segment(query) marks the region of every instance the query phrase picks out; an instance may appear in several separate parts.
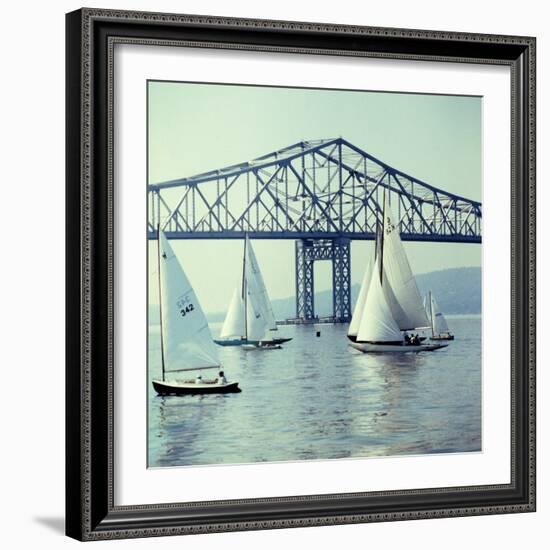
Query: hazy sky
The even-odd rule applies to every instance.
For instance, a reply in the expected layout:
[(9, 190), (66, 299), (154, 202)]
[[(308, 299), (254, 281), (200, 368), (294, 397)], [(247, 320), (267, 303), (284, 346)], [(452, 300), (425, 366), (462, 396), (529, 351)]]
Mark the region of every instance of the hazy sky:
[[(394, 93), (318, 90), (157, 82), (149, 82), (149, 184), (184, 177), (248, 160), (302, 140), (342, 137), (390, 165), (442, 189), (476, 200), (482, 199), (481, 176), (481, 98)], [(232, 241), (172, 241), (173, 246), (206, 311), (211, 312), (225, 310), (238, 279), (243, 243)], [(295, 292), (293, 241), (252, 241), (271, 298), (292, 296)], [(419, 273), (454, 267), (481, 266), (481, 246), (473, 244), (407, 243), (405, 245), (413, 271)], [(352, 283), (360, 282), (372, 242), (353, 242), (352, 247)], [(331, 287), (331, 262), (317, 262), (315, 269), (315, 290), (323, 290)], [(150, 244), (150, 276), (155, 270), (156, 242)], [(151, 277), (150, 300), (157, 303), (156, 276)]]

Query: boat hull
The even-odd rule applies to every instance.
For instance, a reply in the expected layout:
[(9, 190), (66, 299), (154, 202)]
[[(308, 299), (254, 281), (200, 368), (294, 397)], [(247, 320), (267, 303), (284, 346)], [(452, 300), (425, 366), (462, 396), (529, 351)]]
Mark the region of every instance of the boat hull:
[[(260, 342), (258, 341), (242, 339), (222, 340), (214, 340), (217, 345), (224, 346), (241, 346), (252, 345), (256, 346)], [(282, 344), (288, 342), (292, 340), (292, 338), (275, 338), (271, 341), (275, 344)]]
[(246, 344), (250, 344), (257, 343), (257, 340), (256, 342), (244, 339), (227, 339), (225, 340), (215, 339), (214, 342), (219, 345), (222, 346), (241, 346)]
[(238, 393), (242, 391), (238, 386), (238, 382), (233, 382), (225, 384), (196, 384), (192, 382), (165, 382), (153, 380), (152, 383), (155, 390), (159, 395), (186, 395), (209, 394), (215, 394)]
[(268, 345), (246, 344), (242, 346), (243, 348), (244, 349), (249, 351), (254, 350), (273, 350), (282, 349), (282, 348), (279, 344)]
[[(355, 335), (349, 335), (348, 333), (347, 337), (350, 341), (351, 342), (356, 342), (357, 340), (357, 336)], [(419, 336), (419, 338), (420, 342), (424, 342), (427, 338), (428, 337), (423, 336)], [(454, 339), (454, 335), (452, 338), (447, 338), (450, 339)], [(432, 338), (430, 339), (434, 339), (436, 338)], [(443, 339), (442, 337), (441, 339)]]
[(395, 344), (371, 344), (364, 342), (350, 342), (350, 346), (364, 353), (417, 353), (427, 351), (433, 351), (449, 346), (445, 343), (440, 343), (413, 345)]
[(275, 344), (282, 344), (288, 342), (292, 340), (292, 338), (275, 338), (271, 341)]

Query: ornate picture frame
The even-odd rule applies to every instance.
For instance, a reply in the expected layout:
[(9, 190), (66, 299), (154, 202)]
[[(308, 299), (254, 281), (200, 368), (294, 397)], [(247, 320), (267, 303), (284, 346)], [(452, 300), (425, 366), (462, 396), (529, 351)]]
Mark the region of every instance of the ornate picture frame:
[[(66, 534), (80, 540), (91, 540), (340, 524), (535, 511), (535, 476), (535, 38), (490, 35), (185, 15), (83, 9), (67, 14), (66, 59), (67, 74), (66, 277)], [(508, 66), (511, 74), (511, 290), (511, 384), (510, 417), (511, 444), (510, 483), (505, 484), (342, 493), (194, 502), (165, 503), (147, 502), (130, 506), (116, 506), (114, 496), (115, 472), (114, 441), (117, 436), (113, 419), (116, 336), (113, 271), (116, 250), (113, 226), (116, 213), (113, 205), (115, 152), (113, 148), (114, 119), (113, 82), (115, 77), (114, 50), (116, 44), (138, 44), (144, 46), (193, 46), (215, 50), (226, 49), (358, 57)]]

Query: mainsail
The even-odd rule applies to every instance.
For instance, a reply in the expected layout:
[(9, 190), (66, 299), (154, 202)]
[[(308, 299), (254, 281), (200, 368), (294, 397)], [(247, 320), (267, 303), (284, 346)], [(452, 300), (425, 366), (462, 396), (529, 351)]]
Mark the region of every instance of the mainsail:
[(369, 287), (370, 280), (372, 275), (372, 260), (369, 260), (360, 289), (356, 304), (355, 305), (351, 321), (349, 326), (348, 333), (349, 336), (357, 336), (362, 317)]
[(426, 315), (429, 320), (431, 319), (431, 306), (429, 296), (429, 294), (428, 294), (424, 296), (423, 305)]
[(444, 316), (440, 310), (436, 300), (432, 294), (431, 296), (431, 310), (432, 326), (432, 330), (434, 335), (439, 335), (449, 333), (449, 328), (447, 324), (446, 320)]
[(262, 315), (265, 320), (267, 326), (267, 330), (277, 330), (277, 326), (271, 304), (263, 278), (252, 246), (247, 236), (245, 238), (245, 253), (247, 256), (245, 263), (247, 281), (252, 280), (254, 285), (257, 290), (258, 306), (260, 307)]
[(245, 302), (243, 298), (243, 294), (241, 289), (238, 286), (234, 291), (232, 298), (220, 335), (221, 338), (243, 337), (246, 331), (245, 322)]
[(423, 305), (421, 296), (414, 277), (399, 235), (399, 230), (393, 221), (387, 196), (384, 203), (383, 240), (383, 273), (384, 279), (382, 283), (388, 304), (395, 320), (401, 330), (410, 330), (416, 328), (429, 326), (429, 322)]
[(378, 258), (370, 282), (359, 328), (356, 341), (378, 343), (403, 342), (403, 337), (399, 327), (393, 317), (380, 281), (378, 264), (381, 258)]
[(217, 347), (212, 338), (206, 318), (195, 293), (189, 281), (163, 232), (159, 230), (159, 286), (161, 310), (161, 333), (163, 353), (163, 372), (170, 372), (219, 366)]
[(253, 281), (246, 280), (246, 301), (247, 305), (246, 310), (246, 335), (247, 340), (265, 340), (265, 337), (267, 329), (267, 324), (260, 306), (260, 301), (259, 297), (260, 291)]

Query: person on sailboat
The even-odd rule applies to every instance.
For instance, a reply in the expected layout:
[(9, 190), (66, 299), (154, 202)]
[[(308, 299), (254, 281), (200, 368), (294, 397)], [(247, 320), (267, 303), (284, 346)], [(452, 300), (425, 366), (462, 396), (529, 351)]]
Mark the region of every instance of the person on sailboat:
[(420, 339), (418, 335), (419, 334), (413, 334), (409, 335), (406, 331), (404, 334), (405, 345), (420, 345)]
[(195, 380), (195, 384), (202, 384), (204, 383), (201, 375), (200, 374), (198, 375), (197, 376)]
[(223, 371), (220, 371), (218, 375), (217, 384), (227, 384), (227, 379), (226, 379)]

